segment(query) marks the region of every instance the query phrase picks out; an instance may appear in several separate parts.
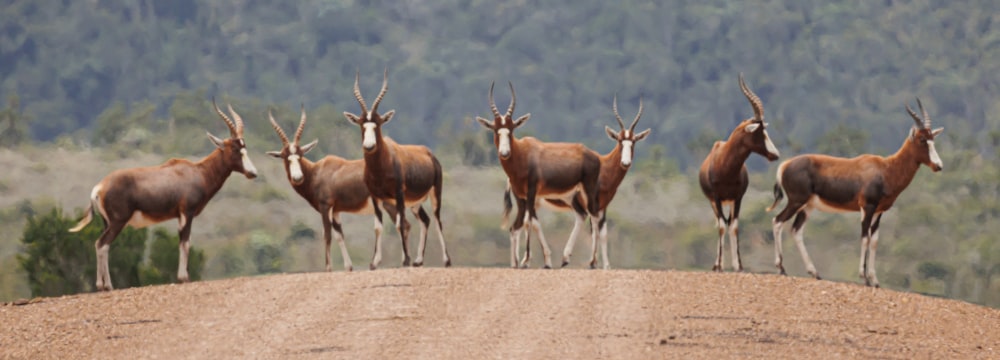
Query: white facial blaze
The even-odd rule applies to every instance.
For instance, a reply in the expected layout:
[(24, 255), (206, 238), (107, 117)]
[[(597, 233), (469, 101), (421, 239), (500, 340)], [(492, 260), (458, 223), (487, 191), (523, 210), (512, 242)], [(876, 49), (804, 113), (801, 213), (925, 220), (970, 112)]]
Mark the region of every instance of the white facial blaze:
[(376, 123), (365, 123), (362, 125), (364, 130), (363, 135), (362, 144), (364, 149), (371, 149), (375, 147), (376, 143), (376, 138), (375, 131)]
[(764, 131), (765, 140), (765, 144), (766, 150), (770, 153), (776, 155), (774, 156), (779, 156), (779, 152), (776, 147), (771, 140), (769, 136), (766, 131), (765, 129)]
[(630, 166), (632, 160), (632, 156), (633, 142), (630, 140), (622, 141), (622, 147), (621, 166)]
[(239, 150), (241, 154), (243, 167), (246, 174), (256, 176), (257, 171), (250, 159), (246, 147)]
[(301, 168), (300, 157), (299, 155), (289, 155), (288, 159), (289, 163), (289, 174), (291, 179), (296, 182), (301, 181), (303, 177), (303, 173)]
[(497, 130), (499, 138), (498, 152), (501, 157), (506, 157), (510, 155), (510, 130), (505, 128)]
[(939, 168), (943, 167), (942, 161), (937, 152), (933, 140), (927, 141), (928, 149), (928, 154), (932, 163)]

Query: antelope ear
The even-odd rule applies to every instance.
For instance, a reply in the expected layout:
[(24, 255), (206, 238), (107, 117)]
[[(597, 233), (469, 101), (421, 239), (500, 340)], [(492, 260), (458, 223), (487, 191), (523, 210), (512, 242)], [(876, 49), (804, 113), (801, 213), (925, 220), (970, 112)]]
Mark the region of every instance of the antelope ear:
[(221, 139), (215, 136), (208, 132), (207, 133), (207, 134), (212, 143), (218, 148), (223, 148), (224, 144), (224, 140)]
[(301, 152), (303, 155), (307, 153), (315, 147), (318, 143), (318, 139), (315, 140), (305, 145), (301, 146), (300, 147)]
[(910, 138), (914, 138), (918, 130), (914, 125), (910, 130), (908, 135)]
[(477, 115), (476, 120), (485, 127), (491, 130), (495, 130), (492, 123), (488, 120), (484, 118), (478, 116)]
[(360, 125), (361, 123), (361, 119), (356, 115), (352, 113), (348, 112), (344, 111), (346, 112), (343, 112), (344, 116), (350, 121), (356, 124)]
[(752, 133), (758, 129), (761, 125), (761, 123), (755, 122), (749, 124), (744, 128), (747, 133)]
[(530, 118), (531, 114), (529, 113), (528, 113), (514, 120), (513, 125), (514, 129), (515, 128), (519, 127)]
[(942, 127), (935, 129), (931, 131), (931, 134), (934, 136), (936, 136), (943, 132), (944, 128)]
[(385, 124), (389, 122), (392, 118), (395, 112), (395, 110), (390, 110), (382, 115), (381, 118), (382, 121), (381, 124)]
[(281, 153), (282, 152), (276, 151), (267, 151), (266, 154), (275, 158), (282, 158)]
[(619, 141), (618, 134), (608, 126), (605, 126), (605, 130), (607, 134), (611, 139), (615, 141)]
[(646, 129), (646, 130), (639, 133), (635, 135), (634, 140), (636, 142), (637, 142), (644, 139), (651, 131), (651, 129)]

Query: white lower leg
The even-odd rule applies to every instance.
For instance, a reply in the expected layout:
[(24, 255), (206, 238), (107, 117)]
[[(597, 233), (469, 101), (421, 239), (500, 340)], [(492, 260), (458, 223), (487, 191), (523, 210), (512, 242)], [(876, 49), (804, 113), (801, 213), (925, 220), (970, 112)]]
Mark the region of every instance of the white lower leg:
[[(343, 260), (345, 271), (353, 271), (353, 266), (352, 261), (345, 243), (344, 235), (340, 232), (334, 232), (338, 245), (340, 248)], [(327, 249), (327, 271), (332, 271), (329, 260), (330, 256), (330, 247), (328, 244)]]
[(179, 261), (177, 277), (178, 281), (182, 283), (185, 283), (189, 281), (189, 277), (187, 268), (188, 262), (188, 256), (190, 245), (190, 241), (184, 241), (179, 244)]
[(772, 221), (772, 226), (774, 241), (775, 262), (775, 266), (779, 269), (782, 274), (784, 274), (784, 270), (782, 262), (782, 232), (783, 222), (779, 222), (775, 220)]
[(731, 252), (731, 261), (734, 271), (742, 271), (741, 260), (739, 256), (738, 224), (738, 219), (732, 219), (729, 229), (729, 236)]
[(872, 286), (879, 287), (879, 282), (876, 276), (875, 260), (876, 256), (876, 251), (878, 240), (878, 231), (876, 231), (872, 234), (869, 246), (868, 278), (870, 281)]
[(602, 225), (599, 231), (600, 237), (602, 254), (603, 258), (603, 270), (610, 270), (610, 262), (608, 254), (607, 228), (606, 222), (603, 227)]
[(585, 221), (585, 219), (582, 215), (574, 213), (575, 221), (573, 229), (565, 246), (563, 256), (563, 266), (569, 263), (570, 258), (574, 249), (577, 236), (580, 229)]
[(374, 270), (379, 266), (382, 259), (382, 252), (381, 254), (382, 243), (383, 225), (381, 221), (376, 217), (374, 221), (375, 245), (375, 249), (373, 258), (371, 263), (370, 268)]
[(538, 235), (539, 241), (542, 246), (544, 262), (546, 268), (552, 268), (551, 257), (551, 250), (545, 238), (541, 227), (540, 222), (537, 218), (533, 218), (531, 223)]
[(804, 263), (806, 267), (808, 273), (814, 277), (819, 278), (818, 273), (814, 265), (809, 256), (804, 243), (804, 228), (805, 224), (801, 224), (803, 225), (798, 229), (793, 229), (793, 235), (796, 242), (796, 245), (802, 257)]
[(589, 262), (590, 268), (595, 268), (597, 263), (598, 249), (598, 238), (600, 229), (600, 225), (601, 217), (603, 213), (596, 216), (591, 216), (591, 257)]
[(511, 253), (511, 268), (518, 268), (518, 251), (520, 240), (520, 229), (513, 229), (510, 231)]
[(725, 221), (721, 218), (717, 218), (717, 226), (719, 238), (718, 240), (716, 252), (717, 256), (713, 269), (717, 271), (723, 271), (723, 252), (726, 226)]
[(97, 257), (96, 289), (99, 291), (106, 290), (111, 290), (111, 285), (108, 268), (109, 244), (101, 246), (95, 243), (95, 249)]
[(858, 274), (861, 279), (866, 279), (866, 265), (867, 251), (869, 247), (869, 238), (862, 236), (861, 240), (860, 251)]
[(443, 264), (450, 265), (450, 258), (446, 247), (446, 243), (444, 238), (443, 231), (440, 219), (435, 218), (436, 227), (438, 235), (440, 241), (442, 256)]

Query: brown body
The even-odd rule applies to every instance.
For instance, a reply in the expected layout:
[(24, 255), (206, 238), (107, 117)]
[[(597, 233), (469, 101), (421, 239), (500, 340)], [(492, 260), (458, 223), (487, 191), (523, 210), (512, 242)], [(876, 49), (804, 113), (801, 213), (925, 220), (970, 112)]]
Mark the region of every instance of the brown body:
[(96, 286), (98, 290), (111, 290), (112, 286), (107, 266), (109, 245), (126, 225), (139, 228), (176, 218), (179, 222), (179, 252), (178, 281), (188, 282), (187, 259), (191, 226), (193, 218), (201, 213), (209, 201), (223, 185), (232, 172), (239, 172), (251, 179), (256, 177), (256, 170), (249, 160), (242, 136), (243, 124), (241, 118), (230, 108), (235, 124), (215, 106), (215, 110), (230, 128), (231, 138), (223, 140), (208, 134), (217, 149), (197, 163), (182, 159), (172, 159), (159, 166), (118, 170), (111, 173), (93, 188), (90, 204), (83, 219), (70, 231), (79, 231), (91, 221), (93, 211), (97, 211), (105, 221), (106, 227), (95, 244), (98, 259)]
[[(531, 115), (527, 114), (515, 120), (511, 117), (517, 100), (511, 84), (512, 100), (506, 114), (500, 114), (495, 105), (493, 98), (493, 85), (491, 85), (489, 101), (494, 117), (493, 122), (477, 116), (477, 121), (494, 133), (494, 140), (501, 165), (508, 177), (509, 184), (518, 204), (518, 212), (511, 230), (511, 267), (518, 267), (517, 250), (519, 239), (518, 233), (525, 224), (525, 215), (530, 226), (536, 230), (543, 248), (543, 252), (546, 268), (551, 268), (551, 252), (545, 239), (536, 213), (538, 200), (554, 198), (570, 203), (578, 192), (583, 196), (583, 207), (590, 216), (598, 216), (599, 210), (598, 186), (601, 164), (599, 154), (578, 143), (544, 143), (532, 137), (518, 138), (513, 137), (513, 130), (522, 125)], [(530, 250), (521, 261), (521, 266), (526, 266), (530, 258)], [(571, 239), (578, 230), (576, 225)], [(592, 222), (592, 226), (596, 229), (597, 222)], [(596, 230), (591, 236), (596, 236)]]
[[(269, 114), (270, 121), (283, 144), (282, 150), (267, 152), (273, 157), (282, 159), (288, 179), (294, 190), (314, 208), (321, 216), (324, 230), (325, 252), (325, 267), (327, 271), (332, 271), (331, 252), (332, 239), (335, 232), (343, 258), (345, 270), (350, 271), (354, 269), (344, 241), (342, 226), (338, 214), (342, 212), (360, 214), (374, 213), (369, 193), (364, 180), (365, 164), (363, 159), (349, 160), (331, 155), (314, 162), (304, 157), (317, 143), (316, 141), (300, 146), (299, 143), (306, 120), (306, 115), (303, 108), (300, 122), (293, 140), (289, 140), (274, 118)], [(381, 236), (382, 230), (380, 223), (376, 220), (375, 233), (376, 239)]]
[[(605, 130), (609, 137), (616, 142), (616, 146), (607, 154), (599, 156), (601, 165), (598, 180), (598, 199), (599, 217), (597, 221), (597, 229), (603, 255), (605, 260), (604, 269), (610, 268), (607, 250), (607, 233), (606, 210), (616, 193), (618, 188), (629, 170), (633, 160), (636, 143), (644, 138), (651, 132), (650, 128), (636, 135), (634, 128), (642, 114), (642, 103), (640, 98), (639, 110), (630, 127), (626, 128), (617, 110), (617, 103), (616, 98), (613, 102), (613, 110), (621, 130), (615, 131), (607, 126)], [(574, 210), (576, 217), (575, 231), (587, 215), (584, 205), (586, 201), (579, 191), (570, 203), (560, 199), (545, 199), (548, 205), (560, 210)], [(565, 246), (562, 267), (568, 265), (575, 243), (576, 236), (574, 232)], [(592, 242), (589, 266), (595, 269), (597, 262), (597, 244)], [(505, 196), (505, 219), (509, 212), (511, 204), (508, 192)]]
[[(779, 153), (767, 135), (763, 112), (763, 106), (759, 98), (747, 87), (740, 73), (739, 85), (754, 111), (754, 117), (746, 120), (737, 125), (726, 141), (717, 141), (699, 169), (699, 183), (703, 193), (710, 202), (719, 229), (719, 239), (717, 249), (717, 257), (712, 270), (723, 271), (723, 248), (727, 227), (729, 231), (732, 264), (735, 271), (742, 271), (742, 264), (739, 252), (738, 227), (738, 220), (742, 199), (749, 185), (748, 173), (745, 162), (752, 153), (757, 153), (772, 161), (779, 157)], [(730, 208), (729, 217), (725, 215), (724, 208), (727, 204)]]
[[(404, 210), (408, 207), (421, 221), (421, 234), (418, 253), (412, 266), (422, 266), (427, 234), (430, 219), (421, 205), (429, 196), (431, 200), (442, 250), (443, 262), (445, 266), (451, 266), (451, 261), (446, 248), (440, 217), (443, 171), (439, 162), (427, 147), (415, 145), (401, 145), (382, 135), (381, 126), (390, 121), (395, 111), (380, 114), (376, 111), (387, 90), (387, 74), (384, 74), (384, 81), (380, 92), (369, 111), (361, 95), (357, 76), (354, 88), (354, 94), (362, 109), (361, 116), (346, 112), (344, 114), (348, 119), (361, 127), (365, 167), (364, 182), (371, 196), (377, 220), (381, 223), (381, 212), (378, 204), (395, 207), (396, 226), (402, 238), (403, 266), (409, 266), (408, 237), (409, 225), (405, 218)], [(377, 237), (375, 254), (370, 268), (375, 269), (381, 260), (381, 243)]]
[(788, 205), (773, 219), (776, 265), (780, 272), (784, 274), (781, 251), (781, 233), (783, 224), (794, 216), (792, 231), (808, 272), (816, 278), (820, 277), (808, 255), (803, 242), (803, 227), (811, 210), (816, 209), (831, 212), (862, 212), (860, 275), (869, 286), (879, 286), (874, 265), (879, 223), (882, 213), (890, 209), (896, 199), (910, 184), (921, 164), (925, 164), (934, 171), (941, 171), (942, 165), (934, 146), (933, 138), (944, 129), (931, 129), (929, 118), (921, 103), (923, 121), (907, 106), (907, 111), (917, 124), (895, 154), (885, 157), (874, 155), (863, 155), (849, 159), (816, 154), (797, 156), (782, 163), (778, 168), (775, 189), (775, 201), (768, 210), (773, 209), (787, 193)]

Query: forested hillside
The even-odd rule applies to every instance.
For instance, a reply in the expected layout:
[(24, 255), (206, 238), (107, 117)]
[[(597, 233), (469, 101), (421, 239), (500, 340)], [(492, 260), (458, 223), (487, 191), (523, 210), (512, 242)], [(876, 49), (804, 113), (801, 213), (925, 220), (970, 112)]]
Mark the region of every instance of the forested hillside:
[[(612, 219), (637, 253), (661, 254), (625, 263), (630, 267), (710, 267), (714, 235), (709, 207), (693, 185), (696, 168), (712, 144), (752, 113), (735, 80), (740, 72), (763, 101), (770, 134), (785, 158), (808, 151), (848, 156), (864, 153), (890, 154), (899, 147), (912, 124), (903, 107), (920, 98), (936, 125), (947, 129), (937, 143), (946, 170), (936, 175), (922, 169), (883, 227), (879, 266), (884, 285), (1000, 305), (1000, 240), (1000, 212), (997, 156), (1000, 130), (1000, 1), (821, 1), (779, 0), (756, 2), (708, 1), (485, 1), (481, 0), (395, 1), (320, 0), (281, 2), (238, 0), (208, 1), (13, 0), (0, 7), (0, 93), (5, 105), (0, 117), (0, 146), (34, 154), (36, 164), (10, 172), (80, 178), (37, 163), (46, 148), (95, 149), (104, 161), (130, 157), (136, 149), (158, 161), (170, 156), (200, 157), (212, 149), (203, 131), (225, 132), (211, 111), (211, 99), (231, 103), (247, 122), (248, 143), (255, 155), (279, 147), (265, 115), (270, 107), (290, 127), (302, 103), (310, 115), (307, 139), (320, 138), (316, 153), (358, 157), (358, 129), (340, 114), (358, 109), (351, 92), (356, 72), (367, 98), (377, 93), (383, 69), (389, 69), (389, 90), (381, 108), (398, 112), (385, 131), (400, 142), (427, 144), (442, 158), (446, 168), (496, 164), (490, 137), (472, 118), (488, 114), (487, 91), (496, 80), (498, 107), (508, 104), (507, 80), (517, 89), (517, 114), (533, 114), (519, 133), (553, 141), (580, 141), (603, 153), (611, 148), (602, 127), (615, 124), (610, 102), (616, 94), (623, 117), (634, 113), (641, 96), (646, 107), (639, 128), (652, 127), (653, 132), (637, 149), (638, 160), (625, 184), (643, 201), (642, 191), (655, 192), (684, 208), (664, 209), (665, 204), (612, 203)], [(73, 208), (85, 206), (86, 192), (100, 177), (81, 179), (79, 199), (45, 198), (61, 191), (25, 192), (17, 182), (30, 176), (2, 175), (0, 186), (5, 250), (17, 242), (24, 216), (31, 202)], [(843, 264), (832, 278), (852, 279), (857, 269), (857, 215), (816, 216), (805, 235), (815, 252), (830, 248)], [(776, 165), (755, 156), (749, 159), (753, 203), (745, 206), (741, 222), (745, 237), (770, 245), (770, 214), (764, 212)], [(506, 241), (494, 224), (498, 210), (475, 220), (473, 236)], [(274, 182), (276, 198), (292, 206), (306, 206), (285, 184)], [(793, 247), (785, 252), (786, 262), (799, 262)], [(658, 219), (627, 217), (621, 214), (657, 214)], [(759, 256), (762, 265), (774, 261), (766, 249)], [(272, 197), (257, 192), (246, 204)], [(313, 216), (297, 220), (318, 227)], [(697, 251), (687, 255), (670, 255), (672, 251)], [(247, 237), (252, 229), (228, 235)], [(209, 269), (208, 277), (227, 275)]]

